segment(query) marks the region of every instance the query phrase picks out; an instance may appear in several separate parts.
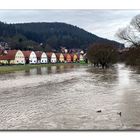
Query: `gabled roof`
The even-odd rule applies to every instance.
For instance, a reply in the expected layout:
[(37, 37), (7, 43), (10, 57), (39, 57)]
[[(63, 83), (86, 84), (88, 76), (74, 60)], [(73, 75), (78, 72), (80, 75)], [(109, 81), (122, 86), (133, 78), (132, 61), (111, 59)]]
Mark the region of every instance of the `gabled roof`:
[(48, 58), (51, 58), (52, 54), (52, 52), (46, 52)]
[(79, 60), (80, 56), (84, 57), (83, 56), (82, 54), (79, 54), (77, 55)]
[[(46, 53), (48, 58), (51, 58), (52, 54), (56, 54), (55, 55), (57, 54), (53, 52), (48, 52)], [(56, 57), (57, 57), (57, 56), (56, 55)]]
[(57, 58), (58, 59), (59, 59), (61, 54), (64, 55), (61, 53), (55, 53)]
[(14, 60), (15, 58), (15, 56), (18, 50), (7, 50), (7, 54), (0, 56), (0, 60)]
[(25, 58), (30, 57), (30, 55), (32, 51), (22, 51), (24, 55)]
[(68, 58), (66, 57), (69, 56), (72, 58), (71, 54), (67, 53), (62, 55), (64, 55), (64, 58)]
[(44, 53), (40, 51), (35, 51), (35, 53), (38, 59), (41, 60), (41, 55)]
[(78, 55), (76, 54), (71, 54), (70, 53), (72, 60), (75, 55), (76, 55), (78, 59)]

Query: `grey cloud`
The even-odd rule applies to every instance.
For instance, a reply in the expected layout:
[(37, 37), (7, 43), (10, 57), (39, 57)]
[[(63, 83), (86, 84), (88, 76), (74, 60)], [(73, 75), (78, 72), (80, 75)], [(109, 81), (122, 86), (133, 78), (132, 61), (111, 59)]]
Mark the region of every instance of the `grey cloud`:
[(93, 10), (67, 10), (55, 10), (51, 9), (53, 10), (0, 10), (0, 21), (6, 22), (9, 23), (30, 22), (63, 22), (78, 26), (79, 27), (84, 29), (97, 35), (105, 38), (117, 40), (114, 36), (115, 33), (118, 29), (127, 25), (135, 15), (140, 14), (140, 10)]

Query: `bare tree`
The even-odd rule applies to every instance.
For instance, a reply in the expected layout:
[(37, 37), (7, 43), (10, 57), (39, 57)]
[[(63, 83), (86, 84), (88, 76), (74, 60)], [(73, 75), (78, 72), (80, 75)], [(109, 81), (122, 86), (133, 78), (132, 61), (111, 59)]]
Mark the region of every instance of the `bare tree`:
[(140, 14), (138, 15), (137, 15), (132, 19), (130, 23), (134, 28), (138, 30), (139, 33), (140, 31)]
[(131, 19), (130, 25), (124, 28), (119, 29), (116, 34), (116, 36), (120, 39), (125, 41), (125, 43), (127, 43), (131, 46), (136, 46), (136, 47), (140, 46), (140, 15), (135, 16), (132, 20)]
[(135, 31), (135, 29), (131, 28), (133, 27), (128, 26), (127, 27), (119, 29), (117, 33), (116, 32), (116, 36), (120, 39), (125, 41), (125, 43), (129, 43), (131, 47), (132, 46), (139, 46), (140, 44), (140, 39), (138, 35)]
[(129, 26), (126, 27), (118, 30), (118, 32), (116, 34), (118, 38), (125, 41), (125, 43), (129, 43), (130, 45), (130, 47), (128, 51), (124, 52), (123, 53), (124, 61), (127, 62), (125, 63), (130, 65), (139, 66), (140, 64), (140, 54), (139, 56), (140, 52), (140, 15), (136, 15), (131, 21)]

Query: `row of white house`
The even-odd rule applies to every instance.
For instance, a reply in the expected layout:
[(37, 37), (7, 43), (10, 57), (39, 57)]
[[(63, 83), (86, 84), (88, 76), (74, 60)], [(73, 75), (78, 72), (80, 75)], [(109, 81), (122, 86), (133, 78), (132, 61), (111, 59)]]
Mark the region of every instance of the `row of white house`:
[(29, 51), (13, 50), (8, 50), (2, 55), (0, 55), (0, 64), (29, 64), (44, 63), (44, 64), (46, 63), (50, 63), (65, 62), (69, 62), (67, 63), (74, 62), (84, 62), (84, 55), (82, 54), (69, 54), (55, 53), (51, 52), (47, 53), (39, 51)]

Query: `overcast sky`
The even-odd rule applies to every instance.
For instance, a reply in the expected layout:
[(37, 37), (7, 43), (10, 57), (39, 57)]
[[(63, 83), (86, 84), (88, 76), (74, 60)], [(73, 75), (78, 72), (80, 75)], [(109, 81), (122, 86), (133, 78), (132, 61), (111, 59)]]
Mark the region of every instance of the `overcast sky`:
[(0, 21), (9, 23), (38, 22), (63, 22), (75, 25), (101, 37), (119, 41), (118, 40), (114, 35), (118, 29), (119, 28), (124, 27), (129, 24), (131, 20), (135, 15), (140, 14), (140, 10), (0, 10)]

